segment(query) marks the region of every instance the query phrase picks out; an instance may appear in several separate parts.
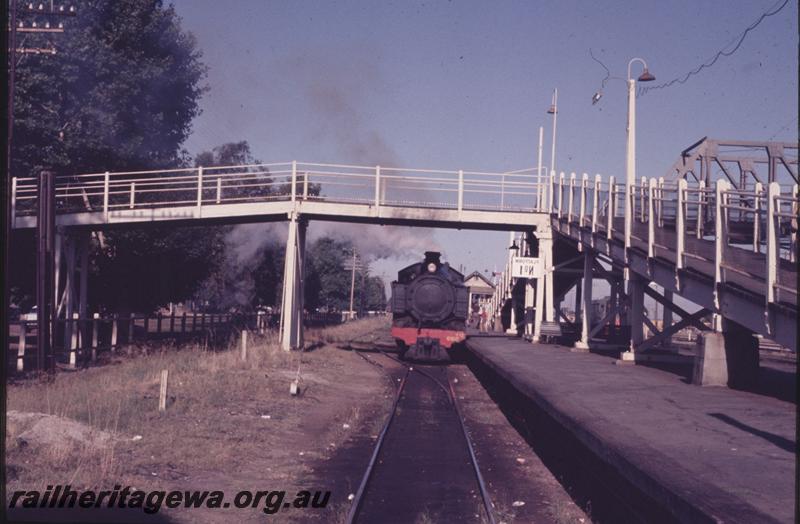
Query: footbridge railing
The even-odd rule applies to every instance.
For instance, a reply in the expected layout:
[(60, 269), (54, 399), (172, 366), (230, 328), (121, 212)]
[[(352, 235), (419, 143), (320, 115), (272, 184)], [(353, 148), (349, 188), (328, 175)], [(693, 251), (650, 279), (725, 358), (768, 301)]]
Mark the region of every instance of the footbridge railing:
[[(718, 180), (710, 187), (683, 179), (675, 181), (643, 177), (627, 191), (624, 183), (613, 178), (559, 173), (550, 175), (548, 205), (561, 233), (578, 239), (580, 243), (594, 247), (602, 241), (604, 250), (627, 265), (630, 249), (638, 252), (649, 262), (659, 259), (674, 268), (676, 281), (683, 270), (713, 278), (714, 302), (719, 307), (719, 290), (725, 286), (739, 289), (764, 298), (764, 310), (767, 317), (771, 306), (787, 306), (796, 310), (797, 304), (798, 215), (799, 205), (797, 184), (756, 184), (750, 189), (735, 189), (727, 180)], [(625, 206), (626, 192), (630, 201)], [(611, 245), (619, 246), (615, 252)]]
[[(444, 209), (500, 211), (540, 211), (547, 178), (543, 169), (541, 177), (537, 168), (506, 172), (458, 171), (294, 162), (142, 171), (93, 173), (57, 177), (55, 193), (57, 213), (101, 212), (105, 214), (127, 210), (143, 210), (165, 207), (207, 206), (242, 203), (309, 200), (382, 206), (401, 206)], [(12, 211), (14, 217), (36, 214), (37, 178), (13, 178), (12, 189)]]

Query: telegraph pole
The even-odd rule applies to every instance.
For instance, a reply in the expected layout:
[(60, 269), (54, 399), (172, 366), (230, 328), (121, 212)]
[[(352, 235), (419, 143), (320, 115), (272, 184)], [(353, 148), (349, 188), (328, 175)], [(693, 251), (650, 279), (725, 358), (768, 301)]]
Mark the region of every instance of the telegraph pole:
[(349, 307), (350, 317), (354, 318), (355, 294), (356, 271), (362, 271), (362, 291), (360, 297), (361, 309), (363, 310), (365, 279), (365, 275), (368, 268), (359, 259), (355, 247), (353, 247), (353, 254), (352, 261), (348, 261), (344, 263), (344, 269), (351, 272), (350, 304)]
[[(17, 0), (10, 0), (8, 6), (10, 10), (8, 33), (8, 96), (6, 108), (7, 126), (6, 144), (7, 156), (5, 178), (6, 198), (5, 234), (6, 242), (10, 244), (13, 218), (11, 214), (12, 154), (16, 66), (18, 55), (31, 54), (56, 55), (56, 49), (51, 43), (49, 47), (33, 47), (19, 48), (17, 42), (17, 33), (64, 33), (64, 22), (51, 22), (55, 18), (71, 17), (77, 15), (75, 5), (55, 4), (54, 0), (27, 3), (24, 14), (31, 21), (19, 20), (17, 15), (18, 9)], [(50, 345), (42, 339), (48, 338), (52, 325), (47, 326), (43, 333), (41, 327), (43, 322), (49, 321), (50, 317), (45, 315), (48, 310), (46, 296), (37, 292), (37, 302), (38, 306), (37, 321), (40, 326), (37, 359), (39, 369), (51, 368), (52, 360), (50, 356), (43, 353)], [(5, 294), (3, 305), (3, 340), (7, 340), (9, 333), (10, 288), (9, 271), (10, 267), (9, 246), (4, 251), (3, 290)], [(52, 249), (46, 249), (54, 234), (53, 228), (47, 228), (39, 217), (38, 232), (38, 242), (43, 250), (39, 252), (52, 254)], [(53, 194), (55, 181), (52, 174), (48, 174), (44, 185), (40, 184), (39, 199)], [(45, 213), (49, 222), (54, 218), (54, 203), (48, 197), (47, 202), (40, 202), (40, 217)], [(37, 275), (53, 271), (52, 263), (47, 264), (48, 256), (37, 256)], [(46, 280), (52, 283), (52, 274)], [(5, 373), (5, 359), (4, 359), (2, 368)]]
[(54, 371), (54, 363), (52, 347), (53, 336), (55, 295), (54, 280), (55, 209), (55, 180), (54, 173), (44, 170), (39, 176), (39, 182), (37, 194), (38, 207), (37, 218), (37, 277), (36, 282), (37, 304), (37, 368), (41, 371)]

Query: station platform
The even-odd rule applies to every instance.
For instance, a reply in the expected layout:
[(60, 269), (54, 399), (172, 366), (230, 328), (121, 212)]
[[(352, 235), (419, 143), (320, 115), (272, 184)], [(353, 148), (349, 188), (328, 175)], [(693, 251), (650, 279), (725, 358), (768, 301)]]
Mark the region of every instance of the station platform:
[[(659, 507), (656, 520), (688, 522), (795, 522), (796, 502), (796, 403), (766, 395), (723, 388), (694, 386), (680, 373), (639, 365), (617, 366), (614, 359), (602, 354), (575, 352), (564, 346), (535, 344), (516, 338), (482, 335), (470, 337), (466, 343), (470, 356), (532, 403), (530, 410), (540, 410), (595, 459), (620, 475), (623, 479)], [(655, 517), (651, 514), (641, 518), (651, 522)]]

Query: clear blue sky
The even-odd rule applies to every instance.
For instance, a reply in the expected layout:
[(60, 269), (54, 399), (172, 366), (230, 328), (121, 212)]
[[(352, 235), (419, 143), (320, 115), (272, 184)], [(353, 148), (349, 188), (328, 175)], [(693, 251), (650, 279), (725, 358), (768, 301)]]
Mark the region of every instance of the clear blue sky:
[[(658, 83), (680, 77), (731, 45), (737, 36), (761, 14), (782, 1), (640, 1), (636, 2), (520, 1), (491, 2), (475, 1), (318, 1), (240, 1), (182, 0), (174, 2), (185, 28), (195, 34), (209, 69), (207, 93), (187, 147), (193, 153), (230, 141), (248, 140), (256, 156), (267, 162), (292, 160), (399, 165), (406, 167), (503, 171), (535, 165), (538, 127), (545, 126), (545, 164), (549, 163), (551, 119), (546, 113), (554, 86), (560, 91), (556, 166), (559, 170), (620, 175), (624, 170), (626, 98), (624, 82), (610, 80), (598, 105), (591, 105), (591, 96), (599, 88), (606, 71), (589, 56), (589, 48), (617, 77), (625, 77), (629, 58), (644, 57)], [(797, 141), (798, 53), (797, 2), (791, 1), (779, 14), (764, 19), (735, 53), (681, 85), (649, 93), (637, 101), (638, 175), (663, 176), (681, 150), (702, 137)], [(433, 236), (453, 264), (480, 270), (502, 265), (508, 234), (436, 231)], [(390, 275), (412, 258), (403, 256), (375, 265), (376, 273)], [(331, 92), (343, 97), (334, 108), (320, 101)]]

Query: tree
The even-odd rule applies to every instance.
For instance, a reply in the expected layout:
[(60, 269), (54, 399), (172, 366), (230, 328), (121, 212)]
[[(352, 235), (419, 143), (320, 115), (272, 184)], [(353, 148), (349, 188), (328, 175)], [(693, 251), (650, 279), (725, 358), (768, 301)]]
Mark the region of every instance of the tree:
[[(107, 0), (88, 0), (78, 5), (78, 16), (68, 22), (68, 29), (58, 38), (58, 55), (23, 55), (17, 68), (15, 102), (15, 136), (13, 156), (13, 171), (16, 176), (35, 176), (42, 167), (54, 168), (61, 174), (174, 167), (186, 159), (181, 147), (190, 132), (192, 119), (199, 114), (199, 98), (206, 89), (202, 83), (206, 72), (193, 36), (180, 28), (180, 20), (172, 6), (164, 7), (160, 0), (133, 0), (122, 2)], [(47, 36), (32, 34), (32, 45), (44, 40)]]
[[(203, 281), (194, 298), (214, 310), (250, 310), (260, 305), (275, 305), (280, 295), (278, 285), (281, 281), (283, 264), (282, 249), (269, 243), (262, 244), (250, 257), (239, 256), (232, 227), (217, 228), (226, 246), (212, 273)], [(222, 144), (209, 151), (204, 151), (195, 156), (195, 166), (202, 166), (209, 169), (210, 176), (232, 175), (225, 179), (223, 193), (225, 198), (235, 198), (246, 199), (270, 196), (272, 186), (263, 184), (270, 177), (268, 169), (257, 167), (239, 167), (226, 170), (225, 166), (251, 166), (261, 162), (253, 156), (247, 140)]]
[(387, 299), (386, 295), (385, 284), (382, 278), (378, 276), (370, 276), (366, 278), (364, 294), (365, 296), (365, 309), (372, 311), (382, 311), (386, 309), (386, 303)]
[(307, 251), (306, 259), (308, 263), (306, 276), (311, 275), (318, 293), (316, 300), (308, 300), (310, 297), (306, 296), (307, 302), (314, 303), (314, 307), (342, 310), (349, 308), (349, 297), (351, 278), (351, 273), (344, 269), (345, 263), (352, 255), (352, 246), (350, 242), (328, 238), (321, 238), (311, 245)]
[[(69, 20), (66, 32), (59, 36), (57, 56), (23, 55), (16, 70), (15, 119), (12, 172), (16, 176), (32, 176), (49, 167), (62, 176), (104, 171), (169, 168), (188, 164), (186, 154), (181, 147), (190, 131), (193, 118), (199, 114), (199, 98), (206, 89), (203, 83), (206, 71), (192, 35), (182, 30), (175, 9), (157, 0), (86, 0), (78, 4), (78, 16)], [(155, 229), (105, 231), (106, 249), (93, 244), (92, 263), (94, 270), (91, 299), (97, 307), (151, 309), (168, 302), (188, 297), (211, 269), (220, 247), (219, 238), (200, 229)], [(45, 46), (47, 35), (28, 34), (28, 46)], [(19, 296), (32, 293), (33, 281), (16, 282)], [(13, 260), (24, 265), (31, 255), (19, 253)]]

